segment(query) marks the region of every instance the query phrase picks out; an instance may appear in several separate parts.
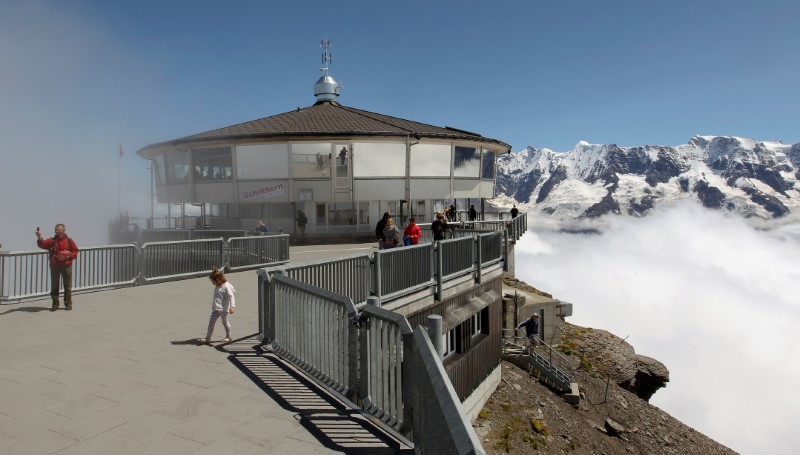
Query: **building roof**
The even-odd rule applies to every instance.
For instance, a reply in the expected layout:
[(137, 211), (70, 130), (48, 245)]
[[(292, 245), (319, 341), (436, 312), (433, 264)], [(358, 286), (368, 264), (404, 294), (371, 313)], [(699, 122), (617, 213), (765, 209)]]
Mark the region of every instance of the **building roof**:
[(154, 149), (166, 146), (176, 146), (181, 144), (211, 141), (233, 141), (252, 139), (310, 136), (367, 136), (429, 138), (472, 141), (485, 143), (506, 152), (510, 152), (510, 145), (495, 139), (487, 138), (475, 133), (448, 127), (440, 127), (344, 106), (335, 101), (321, 101), (311, 106), (280, 114), (159, 143), (149, 145), (136, 152), (140, 155), (149, 157)]

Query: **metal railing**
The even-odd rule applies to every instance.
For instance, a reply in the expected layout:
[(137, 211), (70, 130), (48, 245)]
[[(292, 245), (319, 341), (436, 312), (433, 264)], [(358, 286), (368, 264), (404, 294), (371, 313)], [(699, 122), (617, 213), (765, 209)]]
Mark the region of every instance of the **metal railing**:
[(349, 298), (284, 276), (284, 270), (276, 269), (271, 274), (262, 268), (259, 272), (259, 307), (265, 306), (268, 294), (272, 307), (265, 325), (272, 327), (273, 335), (270, 341), (274, 352), (293, 364), (334, 394), (353, 402), (356, 410), (379, 421), (384, 429), (402, 439), (413, 437), (416, 453), (440, 453), (479, 454), (484, 453), (442, 364), (429, 339), (420, 327), (414, 333), (404, 316), (377, 307), (377, 299), (357, 310)]
[(357, 371), (357, 353), (346, 347), (355, 346), (357, 335), (357, 326), (349, 322), (356, 318), (356, 310), (349, 298), (276, 274), (271, 279), (270, 292), (274, 293), (272, 298), (273, 308), (271, 325), (274, 331), (272, 345), (275, 352), (293, 363), (319, 382), (345, 397), (353, 398), (358, 382), (356, 377)]
[[(111, 246), (90, 247), (82, 249), (72, 264), (72, 292), (130, 285), (133, 285), (138, 277), (136, 263), (137, 251), (134, 245), (109, 245)], [(0, 301), (21, 300), (49, 295), (51, 283), (48, 251), (40, 251), (6, 252), (0, 253)]]
[(413, 332), (414, 346), (413, 362), (415, 366), (411, 387), (414, 392), (411, 399), (415, 452), (423, 454), (485, 454), (483, 448), (463, 408), (426, 331), (418, 325)]
[(447, 280), (473, 271), (475, 267), (474, 239), (470, 237), (459, 238), (439, 241), (437, 245), (437, 263), (442, 265), (436, 270), (443, 280)]
[(523, 352), (529, 356), (530, 363), (538, 370), (555, 386), (563, 391), (569, 391), (573, 376), (572, 363), (563, 355), (548, 344), (537, 335), (532, 335), (529, 340), (527, 337), (517, 335), (518, 329), (502, 329), (503, 336), (504, 352), (511, 350), (518, 352)]
[(222, 238), (217, 239), (191, 240), (172, 242), (156, 242), (144, 244), (141, 249), (141, 279), (145, 282), (162, 281), (180, 277), (183, 278), (201, 275), (206, 273), (214, 267), (224, 268), (224, 242)]
[[(234, 239), (233, 246), (221, 239), (193, 240), (148, 243), (139, 248), (132, 244), (99, 246), (82, 248), (72, 266), (73, 292), (147, 284), (159, 281), (182, 279), (207, 273), (215, 266), (227, 270), (243, 270), (288, 262), (289, 256), (288, 235), (249, 237), (243, 240)], [(50, 294), (50, 272), (48, 251), (0, 252), (0, 302), (18, 301), (39, 298)]]
[(433, 244), (427, 243), (405, 247), (376, 251), (373, 255), (374, 273), (372, 293), (382, 299), (387, 299), (412, 292), (430, 286), (434, 283), (432, 271), (432, 260)]
[(410, 345), (412, 330), (407, 320), (402, 315), (371, 305), (366, 305), (360, 315), (361, 327), (359, 331), (360, 386), (358, 396), (365, 412), (378, 418), (386, 425), (403, 434), (408, 434), (411, 429), (411, 407), (406, 405), (405, 400), (411, 397), (409, 368), (403, 368), (404, 360), (410, 357)]
[(288, 262), (289, 258), (289, 236), (280, 236), (279, 240), (270, 242), (261, 240), (263, 237), (254, 237), (233, 237), (228, 239), (228, 247), (227, 251), (228, 259), (228, 270), (235, 271), (246, 269), (260, 264)]

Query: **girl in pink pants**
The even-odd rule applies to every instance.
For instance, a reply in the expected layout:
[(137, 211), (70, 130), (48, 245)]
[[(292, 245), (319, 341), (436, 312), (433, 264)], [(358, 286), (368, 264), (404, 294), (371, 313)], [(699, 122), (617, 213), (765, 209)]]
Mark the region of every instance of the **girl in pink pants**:
[(217, 320), (221, 317), (223, 326), (225, 329), (226, 335), (222, 342), (229, 342), (231, 339), (231, 326), (229, 320), (229, 314), (235, 313), (235, 300), (234, 295), (235, 289), (226, 279), (222, 272), (215, 267), (209, 276), (209, 278), (215, 286), (212, 301), (212, 310), (209, 321), (206, 337), (198, 339), (198, 343), (203, 344), (209, 343)]

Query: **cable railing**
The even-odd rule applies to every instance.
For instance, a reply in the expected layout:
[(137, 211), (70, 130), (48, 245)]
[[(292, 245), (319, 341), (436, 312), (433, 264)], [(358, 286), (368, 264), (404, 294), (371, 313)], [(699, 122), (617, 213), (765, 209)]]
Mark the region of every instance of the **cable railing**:
[[(208, 273), (213, 267), (236, 271), (286, 263), (289, 259), (288, 235), (249, 237), (242, 240), (234, 239), (233, 243), (224, 242), (222, 238), (201, 240), (185, 240), (146, 243), (140, 248), (133, 244), (86, 247), (81, 249), (72, 264), (72, 291), (76, 292), (139, 285), (163, 281), (182, 279)], [(48, 251), (0, 252), (0, 303), (40, 298), (49, 295), (51, 283)]]

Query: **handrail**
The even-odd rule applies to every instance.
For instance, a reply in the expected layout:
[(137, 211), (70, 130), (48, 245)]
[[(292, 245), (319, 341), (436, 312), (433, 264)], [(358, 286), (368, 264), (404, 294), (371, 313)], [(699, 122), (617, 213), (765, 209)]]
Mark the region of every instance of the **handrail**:
[[(274, 236), (234, 238), (232, 243), (217, 239), (149, 242), (139, 247), (133, 244), (94, 246), (81, 248), (77, 258), (73, 262), (73, 292), (140, 285), (163, 281), (182, 279), (207, 273), (215, 266), (232, 272), (288, 262), (289, 256), (288, 234)], [(50, 294), (50, 272), (48, 252), (43, 250), (14, 252), (0, 251), (0, 302), (7, 302), (41, 298)]]
[(354, 397), (358, 383), (354, 366), (355, 355), (352, 348), (348, 349), (357, 340), (357, 327), (349, 321), (356, 319), (356, 311), (351, 300), (345, 297), (307, 284), (279, 274), (271, 276), (272, 293), (274, 292), (274, 311), (271, 316), (274, 320), (274, 335), (271, 341), (274, 351), (293, 363), (315, 379), (348, 398)]
[(263, 324), (273, 333), (269, 339), (274, 352), (295, 365), (334, 394), (351, 401), (356, 410), (368, 416), (390, 433), (402, 439), (413, 436), (416, 451), (420, 453), (484, 453), (443, 366), (426, 333), (419, 327), (414, 332), (404, 316), (376, 306), (372, 300), (358, 312), (349, 298), (285, 276), (285, 268), (259, 269), (259, 308), (269, 301), (272, 307), (264, 313), (267, 319)]
[(373, 252), (373, 286), (372, 293), (382, 299), (386, 299), (409, 293), (433, 285), (432, 260), (433, 245), (429, 243), (422, 243), (415, 245)]
[[(545, 369), (544, 373), (556, 381), (558, 381), (558, 387), (569, 391), (569, 384), (573, 381), (572, 363), (563, 355), (536, 335), (530, 337), (536, 345), (532, 345), (527, 337), (516, 335), (519, 329), (502, 329), (502, 337), (504, 344), (503, 348), (504, 352), (508, 352), (510, 345), (516, 351), (520, 351), (524, 352), (541, 368)], [(517, 341), (522, 341), (522, 343), (517, 343)], [(513, 334), (511, 337), (507, 334)]]

